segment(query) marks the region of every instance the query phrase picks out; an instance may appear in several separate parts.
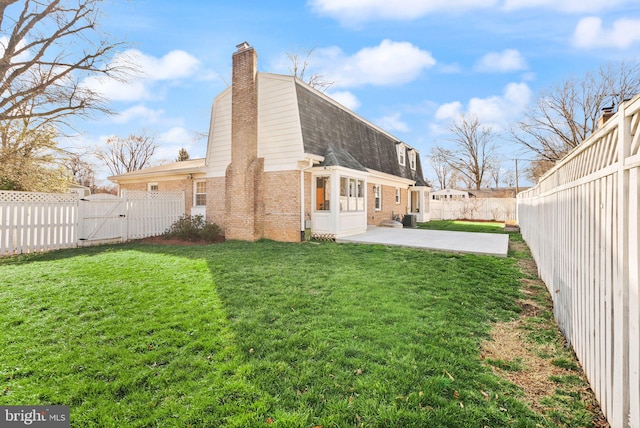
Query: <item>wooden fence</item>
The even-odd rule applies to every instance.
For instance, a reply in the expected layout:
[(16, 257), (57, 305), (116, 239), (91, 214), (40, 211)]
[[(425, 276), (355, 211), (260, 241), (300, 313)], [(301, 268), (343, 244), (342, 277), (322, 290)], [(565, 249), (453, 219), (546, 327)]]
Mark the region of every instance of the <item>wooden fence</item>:
[(553, 299), (555, 316), (560, 328), (573, 348), (612, 427), (640, 427), (640, 350), (639, 247), (640, 237), (638, 213), (640, 209), (640, 96), (619, 105), (619, 111), (597, 131), (544, 176), (536, 187), (518, 195), (518, 220), (524, 238), (528, 244), (538, 265), (539, 274), (546, 284)]
[(122, 198), (111, 195), (93, 195), (84, 198), (74, 193), (64, 194), (0, 191), (0, 256), (45, 251), (110, 242), (119, 242), (162, 234), (172, 223), (185, 213), (185, 199), (184, 192), (147, 192), (123, 191)]
[(516, 198), (469, 198), (457, 200), (453, 199), (433, 200), (429, 200), (429, 213), (431, 219), (444, 220), (456, 220), (461, 219), (478, 220), (501, 221), (515, 220), (516, 214)]

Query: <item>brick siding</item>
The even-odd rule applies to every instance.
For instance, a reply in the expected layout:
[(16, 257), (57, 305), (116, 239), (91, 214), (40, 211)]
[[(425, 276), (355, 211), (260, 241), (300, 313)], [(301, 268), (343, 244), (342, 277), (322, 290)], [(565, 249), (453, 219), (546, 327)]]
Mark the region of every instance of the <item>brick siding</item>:
[(367, 196), (368, 200), (367, 207), (367, 224), (378, 226), (384, 220), (392, 219), (394, 214), (398, 215), (402, 218), (407, 212), (407, 206), (408, 190), (405, 188), (401, 188), (401, 199), (400, 204), (396, 204), (395, 199), (395, 193), (396, 187), (381, 185), (382, 205), (381, 210), (375, 210), (375, 199), (373, 191), (373, 185), (376, 183), (369, 183), (367, 186)]

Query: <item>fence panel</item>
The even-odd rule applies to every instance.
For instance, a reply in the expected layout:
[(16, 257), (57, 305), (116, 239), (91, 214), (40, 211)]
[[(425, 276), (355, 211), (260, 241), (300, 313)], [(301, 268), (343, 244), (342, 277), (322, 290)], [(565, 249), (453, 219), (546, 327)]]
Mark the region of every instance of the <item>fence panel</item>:
[(640, 343), (639, 250), (640, 234), (638, 222), (640, 207), (640, 100), (640, 95), (620, 106), (617, 114), (544, 176), (537, 186), (518, 195), (517, 213), (521, 231), (537, 263), (540, 276), (546, 283), (554, 303), (554, 315), (560, 328), (573, 348), (612, 427), (640, 427)]
[(0, 256), (36, 251), (45, 251), (76, 246), (77, 240), (78, 205), (78, 194), (57, 194), (26, 192), (0, 191)]
[(461, 200), (450, 200), (446, 199), (429, 201), (430, 218), (442, 220), (456, 220), (460, 219), (475, 220), (502, 221), (515, 220), (516, 212), (516, 198), (470, 198)]
[(80, 199), (79, 194), (53, 194), (28, 192), (0, 191), (0, 256), (46, 251), (83, 245), (92, 245), (108, 242), (118, 242), (162, 234), (172, 223), (185, 213), (185, 192), (134, 192), (124, 193), (122, 199), (112, 195), (94, 195)]
[(125, 198), (127, 206), (127, 235), (128, 239), (138, 239), (146, 237), (160, 235), (166, 231), (177, 219), (185, 214), (185, 191), (161, 192), (127, 191), (123, 191), (123, 197)]

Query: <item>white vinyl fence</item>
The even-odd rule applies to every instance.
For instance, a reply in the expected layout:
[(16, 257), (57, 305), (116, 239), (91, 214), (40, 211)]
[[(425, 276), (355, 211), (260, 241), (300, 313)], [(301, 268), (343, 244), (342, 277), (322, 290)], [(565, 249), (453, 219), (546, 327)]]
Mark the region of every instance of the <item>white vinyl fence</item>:
[(453, 199), (429, 200), (429, 211), (431, 219), (442, 220), (456, 220), (460, 219), (475, 220), (502, 221), (515, 220), (516, 214), (516, 198), (466, 198), (458, 200)]
[(122, 242), (128, 240), (160, 235), (176, 220), (185, 213), (185, 199), (184, 192), (149, 192), (123, 191), (122, 198), (111, 195), (93, 195), (83, 198), (74, 193), (66, 194), (57, 194), (26, 192), (0, 191), (0, 256), (45, 251), (110, 242)]
[(523, 236), (533, 253), (541, 277), (547, 285), (554, 304), (554, 314), (559, 326), (577, 354), (605, 415), (613, 428), (640, 427), (640, 301), (638, 291), (640, 271), (639, 265), (640, 155), (640, 96), (619, 105), (619, 111), (600, 129), (573, 151), (542, 178), (537, 186), (518, 195), (518, 220)]

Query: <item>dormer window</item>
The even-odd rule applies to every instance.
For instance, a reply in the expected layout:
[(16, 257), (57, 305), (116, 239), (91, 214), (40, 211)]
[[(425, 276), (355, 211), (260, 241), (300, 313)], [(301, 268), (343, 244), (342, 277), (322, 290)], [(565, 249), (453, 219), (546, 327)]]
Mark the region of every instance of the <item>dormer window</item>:
[(406, 165), (405, 152), (406, 152), (404, 144), (400, 143), (396, 143), (396, 147), (398, 159), (398, 161), (401, 166), (405, 166)]
[(409, 158), (410, 168), (413, 170), (417, 169), (416, 168), (416, 163), (417, 155), (415, 150), (414, 149), (410, 149), (409, 152)]

